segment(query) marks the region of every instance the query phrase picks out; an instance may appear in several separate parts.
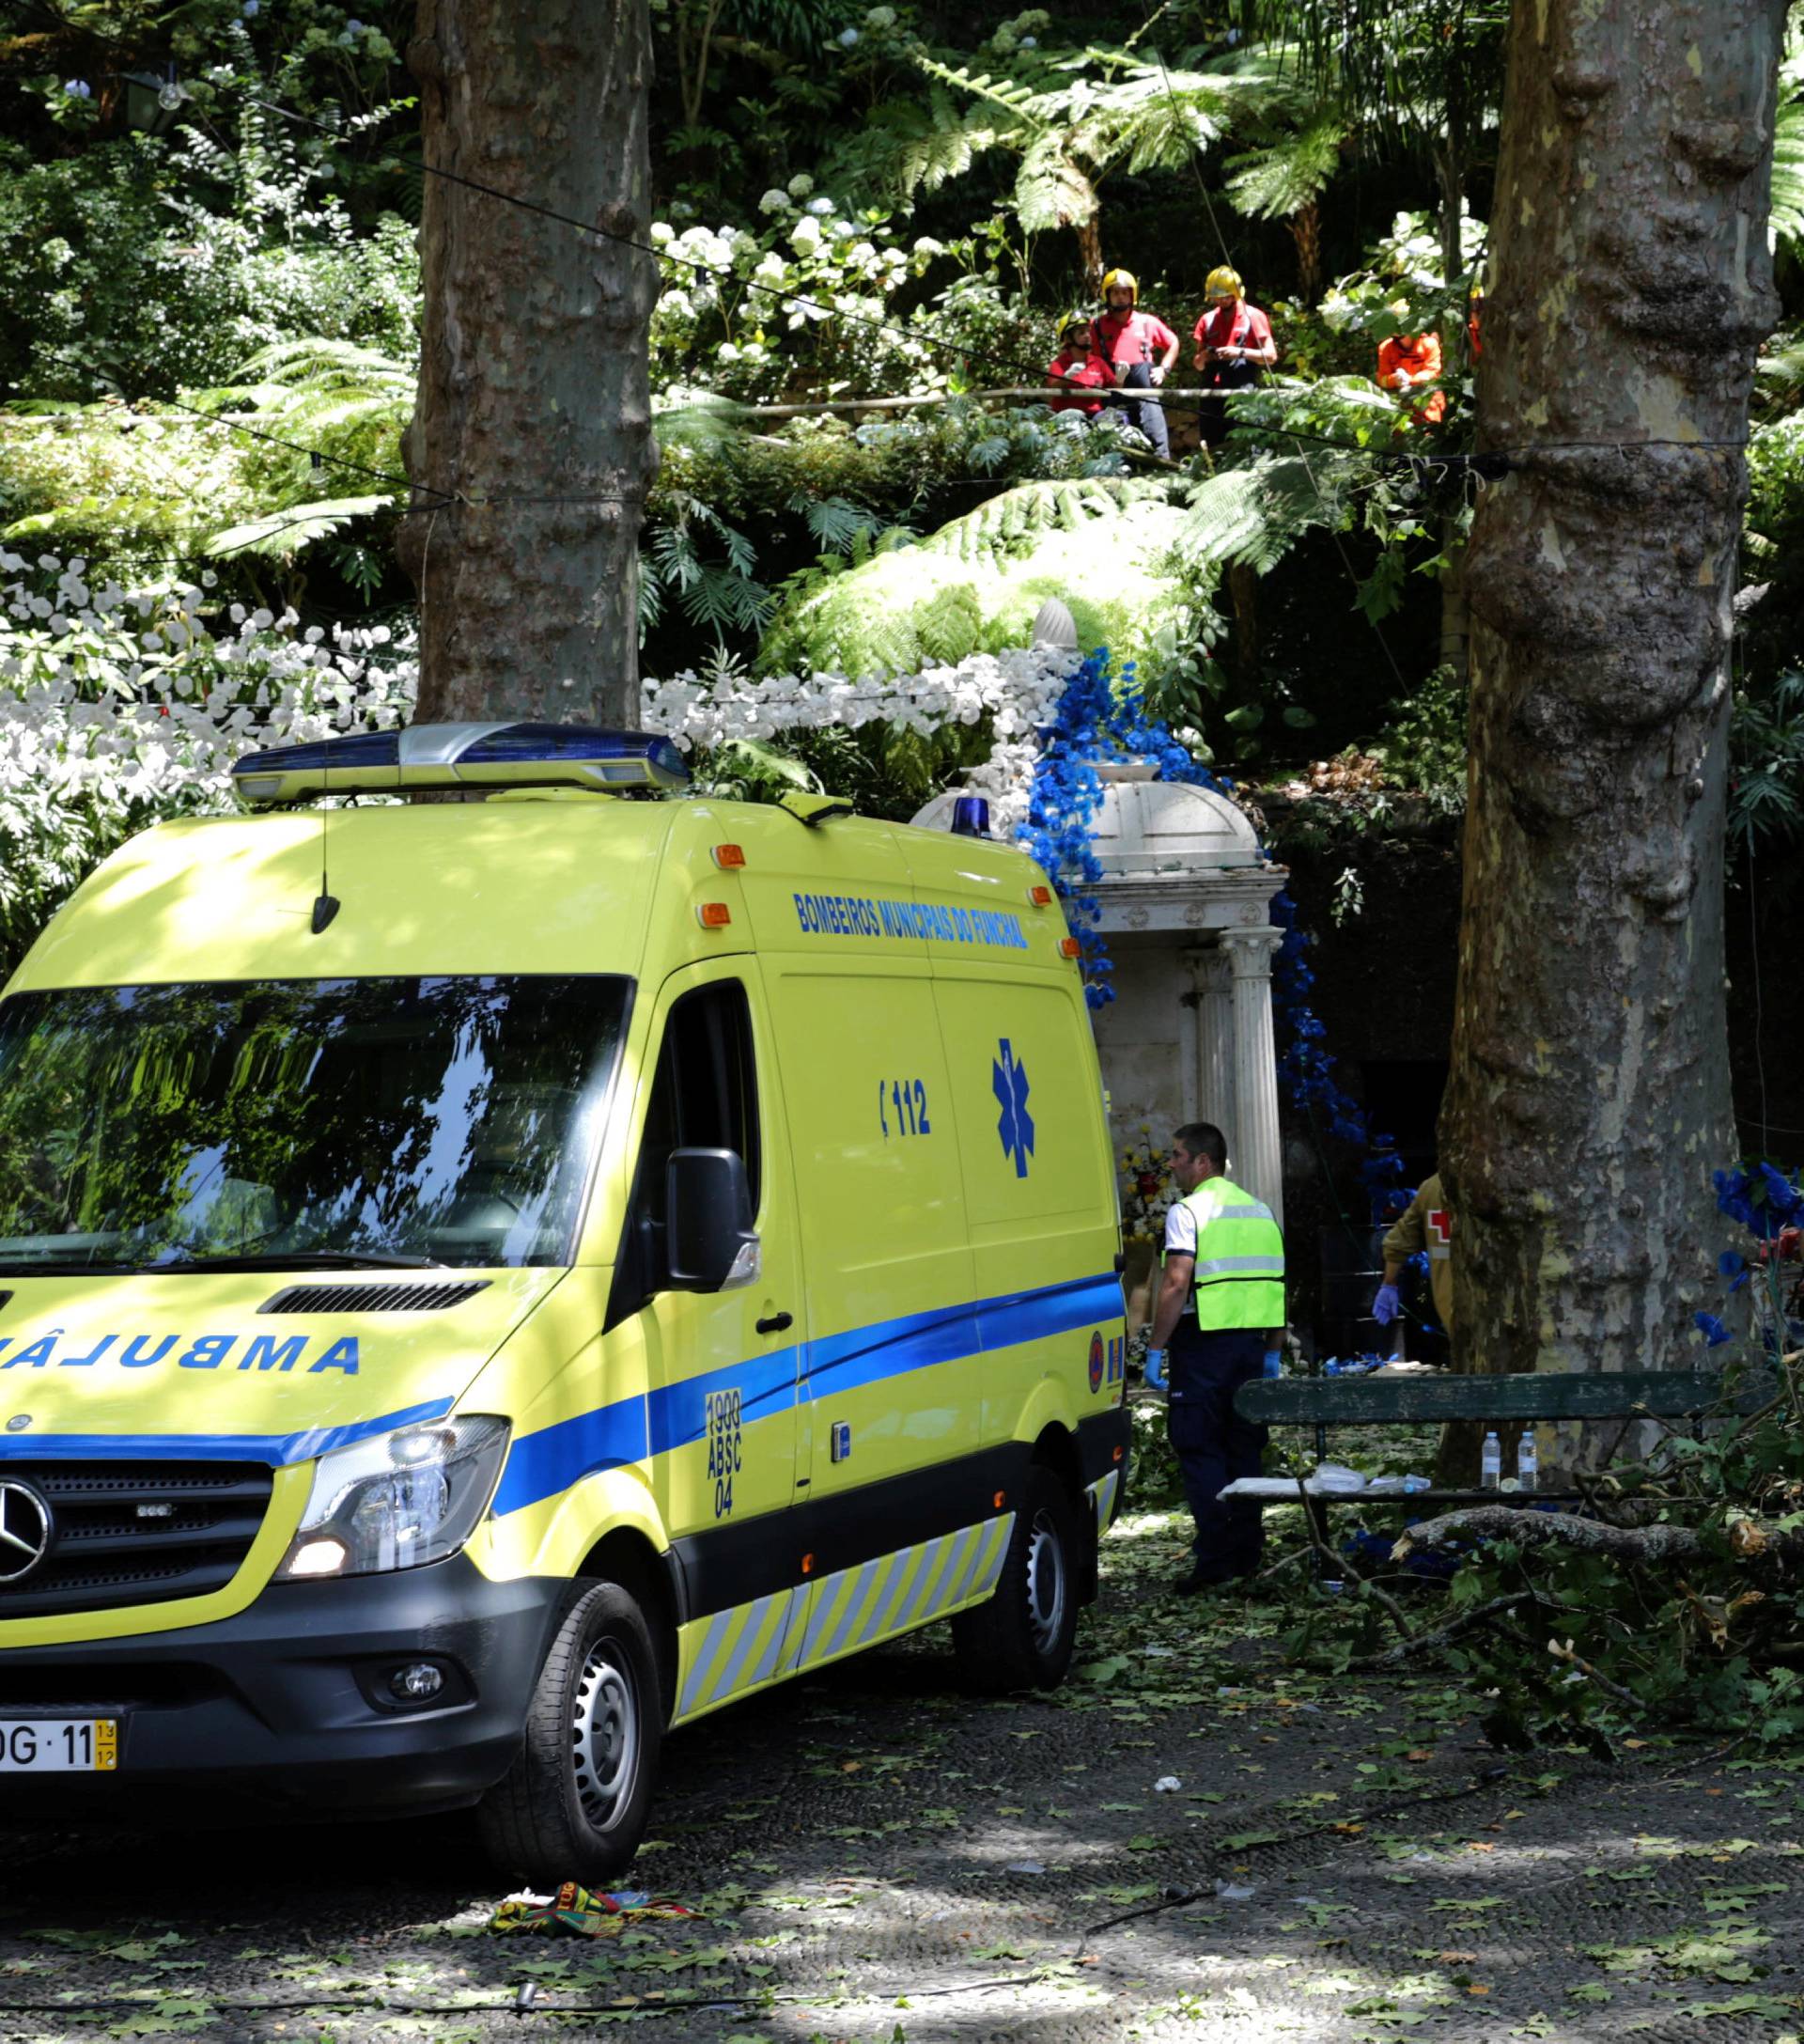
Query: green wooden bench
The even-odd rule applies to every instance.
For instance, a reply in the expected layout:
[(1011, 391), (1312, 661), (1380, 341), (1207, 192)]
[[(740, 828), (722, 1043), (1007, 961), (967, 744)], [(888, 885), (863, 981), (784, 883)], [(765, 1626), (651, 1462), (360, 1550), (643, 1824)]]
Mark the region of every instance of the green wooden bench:
[[(1746, 1414), (1771, 1401), (1777, 1386), (1771, 1376), (1746, 1379), (1725, 1401), (1722, 1371), (1703, 1368), (1680, 1371), (1602, 1373), (1542, 1373), (1255, 1379), (1241, 1386), (1234, 1404), (1242, 1419), (1267, 1426), (1314, 1426), (1318, 1455), (1325, 1453), (1325, 1431), (1330, 1426), (1431, 1425), (1456, 1419), (1508, 1426), (1518, 1422), (1621, 1419), (1625, 1428), (1640, 1417), (1696, 1420), (1718, 1408)], [(1583, 1494), (1575, 1490), (1469, 1490), (1428, 1488), (1408, 1492), (1312, 1492), (1322, 1504), (1424, 1506), (1575, 1500)]]

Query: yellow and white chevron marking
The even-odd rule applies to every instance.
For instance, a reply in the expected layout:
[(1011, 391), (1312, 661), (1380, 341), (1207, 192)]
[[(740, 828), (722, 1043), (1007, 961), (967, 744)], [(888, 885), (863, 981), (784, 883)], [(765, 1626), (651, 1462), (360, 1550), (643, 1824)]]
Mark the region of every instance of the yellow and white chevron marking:
[(1112, 1522), (1113, 1510), (1120, 1483), (1120, 1470), (1112, 1469), (1086, 1488), (1095, 1504), (1096, 1532), (1099, 1538), (1106, 1532)]
[(794, 1670), (795, 1661), (784, 1652), (792, 1621), (805, 1605), (806, 1585), (772, 1594), (682, 1627), (679, 1638), (682, 1673), (676, 1719), (686, 1719)]
[(981, 1600), (993, 1592), (1006, 1554), (1015, 1517), (1010, 1513), (868, 1561), (811, 1584), (770, 1595), (683, 1626), (679, 1632), (679, 1689), (675, 1722), (686, 1721), (791, 1673), (835, 1659)]
[(800, 1652), (800, 1667), (817, 1665), (912, 1629), (944, 1614), (982, 1599), (993, 1591), (1007, 1548), (1014, 1514), (1005, 1515), (880, 1557), (817, 1582)]

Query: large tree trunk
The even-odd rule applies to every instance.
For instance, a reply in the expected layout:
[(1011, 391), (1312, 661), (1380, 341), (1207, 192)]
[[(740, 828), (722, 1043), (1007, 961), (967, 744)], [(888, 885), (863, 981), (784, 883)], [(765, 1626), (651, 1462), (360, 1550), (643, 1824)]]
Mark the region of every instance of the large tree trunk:
[(1455, 1320), (1461, 1351), (1490, 1369), (1665, 1367), (1696, 1360), (1691, 1310), (1711, 1302), (1719, 1231), (1709, 1173), (1734, 1154), (1723, 994), (1722, 874), (1731, 611), (1753, 354), (1776, 317), (1765, 224), (1783, 0), (1540, 0), (1514, 9), (1480, 393), (1481, 446), (1507, 451), (1509, 472), (1483, 491), (1464, 577), (1474, 621), (1470, 771), (1459, 985), (1442, 1157), (1459, 1240)]
[[(416, 507), (402, 527), (401, 555), (419, 590), (422, 616), (420, 719), (521, 717), (630, 725), (638, 717), (636, 548), (645, 493), (658, 461), (650, 419), (646, 334), (657, 289), (656, 258), (442, 178), (427, 177), (421, 234), (425, 309), (420, 392), (405, 445)], [(645, 244), (650, 207), (646, 110), (651, 64), (646, 0), (421, 0), (409, 63), (421, 86), (427, 164)]]

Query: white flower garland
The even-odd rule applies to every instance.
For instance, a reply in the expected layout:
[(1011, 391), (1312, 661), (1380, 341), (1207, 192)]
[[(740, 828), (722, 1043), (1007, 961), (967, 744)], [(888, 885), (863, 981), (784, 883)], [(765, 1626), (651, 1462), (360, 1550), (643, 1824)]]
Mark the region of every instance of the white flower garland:
[[(312, 741), (348, 730), (391, 728), (410, 716), (418, 681), (417, 640), (412, 628), (302, 626), (298, 614), (232, 604), (220, 618), (205, 587), (182, 583), (152, 593), (88, 583), (85, 560), (1, 552), (0, 662), (0, 904), (74, 884), (97, 843), (170, 813), (231, 808), (230, 765), (258, 745)], [(994, 828), (1006, 836), (1024, 814), (1036, 750), (1035, 728), (1049, 720), (1076, 656), (1036, 648), (979, 655), (917, 674), (854, 679), (839, 674), (701, 677), (692, 671), (642, 684), (643, 723), (705, 754), (726, 741), (874, 724), (922, 734), (992, 720), (991, 757), (967, 780), (991, 801)]]

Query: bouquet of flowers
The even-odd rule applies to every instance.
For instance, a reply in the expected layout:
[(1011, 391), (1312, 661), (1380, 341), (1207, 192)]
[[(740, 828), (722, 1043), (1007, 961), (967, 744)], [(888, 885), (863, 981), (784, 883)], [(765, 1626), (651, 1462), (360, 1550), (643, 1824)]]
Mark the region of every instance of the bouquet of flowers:
[(1126, 1243), (1143, 1242), (1156, 1249), (1162, 1243), (1166, 1216), (1175, 1192), (1169, 1176), (1169, 1152), (1152, 1145), (1150, 1123), (1142, 1123), (1139, 1141), (1121, 1152), (1120, 1180), (1123, 1236)]

